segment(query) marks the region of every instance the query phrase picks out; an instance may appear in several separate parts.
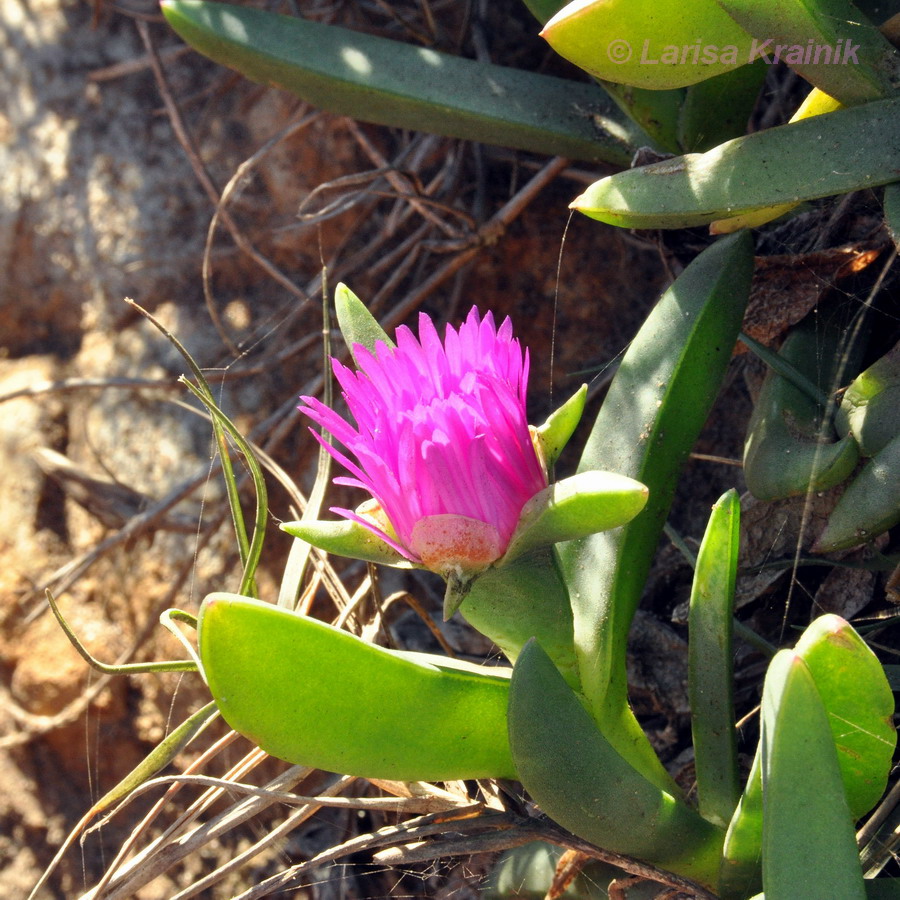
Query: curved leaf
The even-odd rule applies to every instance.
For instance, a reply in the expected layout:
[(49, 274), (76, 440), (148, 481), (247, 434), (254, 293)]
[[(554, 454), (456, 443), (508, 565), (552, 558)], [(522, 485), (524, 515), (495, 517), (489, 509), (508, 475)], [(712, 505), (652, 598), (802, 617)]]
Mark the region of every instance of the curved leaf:
[(740, 503), (737, 493), (732, 488), (714, 506), (698, 553), (690, 601), (689, 622), (689, 692), (698, 799), (701, 815), (724, 828), (732, 818), (740, 795), (738, 777), (733, 690), (733, 654), (732, 650), (734, 594), (739, 549)]
[(253, 80), (280, 87), (325, 110), (366, 121), (568, 157), (627, 165), (637, 147), (648, 142), (636, 124), (625, 118), (599, 87), (515, 69), (478, 62), (342, 28), (250, 8), (200, 0), (163, 0), (162, 9), (169, 24), (191, 45), (215, 61), (235, 69)]
[(765, 679), (762, 705), (761, 766), (763, 797), (763, 891), (768, 898), (811, 898), (832, 897), (844, 900), (866, 900), (852, 817), (847, 804), (829, 721), (810, 671), (800, 654), (785, 650), (775, 655)]
[(835, 615), (824, 615), (815, 620), (806, 630), (794, 650), (807, 664), (827, 714), (849, 808), (854, 819), (858, 819), (871, 810), (884, 794), (898, 737), (893, 724), (894, 701), (891, 689), (879, 660), (847, 621)]
[(199, 649), (205, 677), (219, 709), (228, 724), (274, 756), (291, 762), (359, 776), (411, 781), (488, 777), (516, 777), (507, 745), (506, 712), (509, 682), (502, 669), (474, 671), (435, 656), (430, 663), (376, 646), (323, 623), (279, 607), (232, 594), (216, 593), (206, 597), (199, 616)]
[(900, 435), (898, 435), (864, 466), (849, 485), (830, 514), (826, 527), (813, 548), (817, 552), (830, 552), (860, 545), (883, 533), (900, 522)]
[(854, 380), (845, 391), (835, 417), (835, 424), (841, 434), (852, 433), (863, 456), (874, 456), (900, 433), (900, 342), (880, 358)]
[[(802, 494), (809, 490), (825, 490), (843, 481), (854, 470), (860, 452), (852, 435), (831, 444), (824, 439), (833, 436), (832, 429), (821, 424), (823, 410), (808, 394), (772, 370), (767, 375), (751, 416), (744, 451), (744, 473), (749, 491), (760, 500), (773, 500)], [(784, 341), (779, 356), (821, 392), (828, 391), (839, 352), (842, 335), (837, 327), (822, 328), (816, 317), (811, 316), (796, 326)]]
[(625, 354), (596, 420), (579, 465), (579, 471), (594, 469), (618, 472), (647, 485), (651, 493), (646, 508), (625, 527), (558, 546), (564, 580), (569, 586), (574, 616), (575, 642), (584, 693), (606, 738), (647, 777), (663, 786), (671, 783), (628, 707), (625, 661), (627, 635), (673, 497), (678, 477), (716, 396), (732, 353), (748, 295), (752, 268), (752, 241), (746, 233), (727, 238), (708, 247), (665, 292)]
[(570, 205), (575, 209), (602, 222), (629, 228), (676, 228), (689, 227), (765, 208), (846, 193), (895, 181), (900, 173), (895, 149), (900, 141), (900, 98), (895, 97), (829, 113), (731, 140), (703, 154), (690, 154), (608, 176), (594, 183)]
[(670, 794), (646, 779), (611, 746), (538, 643), (529, 641), (517, 660), (510, 687), (509, 717), (510, 745), (521, 781), (545, 813), (566, 828), (600, 847), (643, 859), (707, 885), (715, 884), (723, 833)]
[[(596, 77), (614, 82), (659, 90), (684, 87), (732, 70), (750, 61), (752, 38), (712, 0), (686, 0), (676, 3), (653, 0), (573, 0), (546, 23), (542, 35), (558, 53)], [(708, 46), (722, 50), (709, 57), (703, 51)]]
[(761, 3), (756, 0), (717, 0), (720, 6), (749, 33), (759, 39), (758, 46), (767, 59), (775, 61), (776, 47), (783, 47), (778, 57), (812, 84), (846, 105), (853, 105), (889, 96), (900, 87), (900, 56), (873, 24), (865, 21), (858, 8), (848, 0), (781, 0), (777, 4)]

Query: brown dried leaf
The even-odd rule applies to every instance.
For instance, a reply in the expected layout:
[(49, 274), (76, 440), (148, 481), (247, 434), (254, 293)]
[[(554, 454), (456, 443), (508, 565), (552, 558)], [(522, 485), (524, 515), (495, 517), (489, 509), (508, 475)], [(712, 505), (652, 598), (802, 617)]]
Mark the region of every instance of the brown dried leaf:
[[(884, 244), (860, 243), (802, 254), (792, 254), (757, 257), (749, 302), (743, 325), (744, 332), (767, 346), (776, 342), (787, 329), (801, 320), (838, 281), (861, 271), (877, 259)], [(746, 352), (746, 348), (740, 343), (735, 354)]]

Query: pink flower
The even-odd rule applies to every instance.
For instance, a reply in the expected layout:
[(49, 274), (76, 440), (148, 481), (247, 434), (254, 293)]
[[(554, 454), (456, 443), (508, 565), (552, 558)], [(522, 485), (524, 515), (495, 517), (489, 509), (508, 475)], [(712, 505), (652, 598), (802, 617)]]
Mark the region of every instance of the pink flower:
[(355, 511), (335, 508), (336, 512), (367, 527), (409, 560), (446, 575), (468, 576), (477, 573), (504, 554), (526, 502), (547, 486), (547, 474), (537, 454), (526, 419), (525, 402), (529, 364), (527, 351), (523, 353), (508, 317), (497, 330), (491, 312), (482, 319), (474, 307), (458, 331), (448, 325), (443, 344), (429, 316), (420, 314), (418, 340), (406, 326), (398, 329), (395, 349), (379, 341), (374, 354), (357, 344), (353, 350), (360, 369), (355, 372), (333, 359), (333, 368), (356, 427), (313, 397), (302, 397), (301, 411), (333, 434), (355, 459), (326, 444), (329, 451), (354, 477), (335, 479), (336, 483), (355, 485), (368, 491), (374, 500)]

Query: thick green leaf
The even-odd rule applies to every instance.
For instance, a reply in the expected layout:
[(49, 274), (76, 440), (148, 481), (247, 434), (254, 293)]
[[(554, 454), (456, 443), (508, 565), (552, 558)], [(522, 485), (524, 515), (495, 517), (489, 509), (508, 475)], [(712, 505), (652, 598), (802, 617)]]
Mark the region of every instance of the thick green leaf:
[(621, 526), (632, 520), (646, 505), (648, 494), (646, 486), (628, 477), (610, 472), (586, 471), (554, 483), (526, 503), (505, 555), (497, 564), (501, 566), (534, 549), (563, 541), (568, 541)]
[(775, 655), (768, 671), (764, 687), (761, 716), (763, 812), (763, 883), (765, 895), (772, 900), (820, 900), (825, 897), (843, 900), (863, 900), (866, 896), (850, 811), (847, 804), (828, 717), (809, 669), (800, 654), (785, 650)]
[(678, 123), (679, 145), (686, 152), (704, 151), (746, 133), (748, 123), (769, 68), (759, 61), (751, 65), (741, 66), (687, 88)]
[(892, 182), (898, 178), (897, 146), (900, 141), (900, 97), (829, 113), (731, 140), (705, 153), (687, 155), (612, 175), (596, 182), (572, 202), (572, 207), (597, 220), (629, 228), (678, 228), (694, 226), (764, 208), (841, 194)]
[(854, 819), (860, 818), (872, 809), (884, 793), (897, 739), (893, 724), (894, 702), (892, 692), (879, 660), (847, 621), (835, 615), (826, 615), (818, 618), (808, 627), (794, 649), (807, 664), (827, 713), (848, 805)]
[(609, 741), (647, 777), (664, 786), (670, 782), (628, 706), (625, 658), (628, 631), (674, 495), (678, 477), (716, 396), (730, 358), (748, 296), (752, 267), (752, 241), (747, 233), (720, 240), (705, 250), (665, 292), (625, 354), (592, 430), (578, 469), (616, 471), (649, 486), (650, 498), (644, 510), (624, 528), (560, 545), (558, 551), (573, 607), (575, 642), (583, 688), (596, 720)]
[(733, 681), (732, 625), (740, 530), (740, 500), (733, 488), (715, 503), (697, 558), (690, 601), (689, 624), (689, 691), (698, 801), (701, 815), (724, 828), (731, 821), (740, 796), (738, 777)]
[(724, 845), (720, 870), (719, 891), (722, 900), (743, 900), (762, 887), (762, 860), (763, 804), (761, 774), (761, 755), (759, 747), (754, 757), (748, 779), (734, 815), (729, 825)]
[[(830, 727), (830, 737), (821, 740), (835, 749), (848, 815), (856, 819), (865, 814), (881, 797), (890, 768), (896, 736), (892, 723), (893, 699), (889, 683), (879, 662), (848, 623), (834, 615), (819, 617), (804, 633), (793, 652), (804, 662), (813, 680)], [(763, 823), (763, 806), (760, 751), (758, 749), (743, 796), (730, 824), (723, 853), (720, 888), (723, 900), (742, 900), (759, 887)]]
[(858, 376), (845, 391), (835, 417), (836, 426), (840, 434), (852, 433), (863, 456), (874, 456), (900, 433), (900, 342)]
[(658, 150), (670, 153), (678, 153), (686, 149), (680, 144), (679, 129), (680, 118), (687, 91), (684, 87), (668, 90), (656, 90), (602, 80), (598, 81), (623, 112), (630, 118), (652, 138)]
[(755, 50), (773, 63), (779, 60), (788, 64), (808, 81), (832, 97), (849, 106), (890, 96), (900, 85), (900, 57), (897, 52), (850, 0), (781, 0), (777, 3), (761, 3), (756, 0), (718, 0), (719, 5), (749, 33), (758, 39)]
[(272, 755), (290, 762), (352, 775), (410, 781), (489, 777), (516, 777), (507, 746), (506, 710), (509, 682), (502, 670), (478, 669), (434, 656), (430, 663), (369, 644), (346, 632), (282, 608), (231, 594), (209, 594), (201, 608), (199, 623), (200, 656), (209, 688), (226, 722)]
[(825, 530), (819, 537), (813, 549), (817, 552), (831, 552), (860, 545), (883, 533), (900, 522), (900, 435), (898, 435), (864, 466), (849, 485), (830, 514)]
[(577, 427), (583, 414), (587, 396), (587, 385), (583, 385), (574, 395), (550, 415), (544, 424), (534, 430), (534, 438), (547, 470), (551, 471), (556, 461)]
[(510, 687), (509, 708), (510, 743), (519, 778), (543, 811), (568, 830), (605, 849), (641, 858), (710, 886), (715, 883), (723, 834), (679, 800), (643, 777), (602, 735), (580, 701), (536, 641), (528, 642), (517, 660)]
[(490, 638), (504, 653), (511, 662), (515, 661), (526, 642), (535, 635), (571, 686), (577, 689), (580, 683), (573, 642), (572, 611), (566, 586), (562, 580), (553, 549), (547, 548), (522, 557), (503, 567), (490, 569), (474, 581), (460, 609), (465, 619), (480, 632)]
[(677, 3), (653, 0), (576, 0), (559, 11), (545, 26), (542, 35), (558, 53), (594, 76), (613, 82), (660, 90), (687, 86), (731, 70), (750, 61), (752, 40), (713, 0), (683, 0)]
[(281, 87), (326, 110), (367, 121), (544, 153), (627, 166), (636, 148), (648, 141), (635, 124), (623, 116), (600, 87), (465, 59), (427, 49), (319, 23), (228, 4), (198, 0), (163, 0), (162, 9), (169, 24), (192, 46), (217, 62), (235, 69), (253, 80)]
[[(823, 411), (808, 394), (774, 371), (767, 374), (752, 414), (744, 449), (744, 475), (750, 492), (760, 500), (772, 500), (803, 494), (808, 490), (825, 490), (843, 481), (854, 470), (859, 453), (855, 440), (850, 436), (830, 444), (825, 439), (834, 437), (832, 428), (821, 426)], [(816, 316), (810, 316), (796, 327), (786, 338), (779, 355), (821, 393), (829, 391), (836, 368), (840, 361), (841, 331), (836, 327), (823, 327)]]
[(340, 330), (346, 344), (353, 355), (354, 345), (361, 345), (374, 354), (378, 341), (392, 348), (395, 344), (384, 331), (362, 302), (345, 284), (340, 283), (335, 290), (335, 309)]

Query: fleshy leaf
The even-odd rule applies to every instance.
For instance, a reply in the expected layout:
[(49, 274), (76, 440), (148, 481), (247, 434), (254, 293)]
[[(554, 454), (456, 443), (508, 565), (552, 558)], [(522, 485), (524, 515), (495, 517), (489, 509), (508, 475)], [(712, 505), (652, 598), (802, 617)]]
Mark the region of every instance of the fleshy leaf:
[(875, 456), (900, 432), (900, 342), (888, 352), (858, 376), (845, 391), (835, 417), (835, 424), (841, 434), (852, 433), (860, 447), (863, 456)]
[(646, 860), (707, 885), (715, 884), (723, 833), (673, 796), (646, 779), (609, 743), (541, 647), (534, 640), (526, 645), (515, 665), (510, 688), (509, 717), (510, 745), (520, 780), (543, 811), (562, 826), (598, 846)]
[[(574, 0), (558, 12), (545, 26), (542, 35), (558, 53), (596, 77), (615, 82), (658, 90), (684, 87), (726, 72), (751, 60), (752, 38), (712, 0), (684, 0), (678, 3), (661, 3), (656, 0)], [(696, 47), (684, 60), (666, 62), (665, 49)], [(723, 52), (710, 61), (701, 58), (706, 45), (722, 48), (733, 47), (733, 54)]]
[(720, 498), (713, 508), (698, 554), (690, 602), (689, 625), (689, 691), (698, 801), (701, 815), (724, 828), (732, 818), (740, 795), (738, 777), (733, 686), (732, 620), (739, 545), (740, 503), (737, 493), (733, 489)]
[(766, 675), (763, 695), (761, 721), (763, 812), (763, 886), (766, 897), (839, 897), (843, 900), (866, 900), (852, 817), (847, 803), (829, 721), (814, 679), (802, 656), (786, 649), (775, 656)]
[(506, 723), (509, 671), (484, 668), (480, 674), (435, 656), (425, 663), (420, 653), (410, 657), (371, 644), (324, 623), (269, 604), (230, 594), (209, 594), (201, 608), (199, 623), (199, 652), (210, 691), (227, 723), (279, 759), (345, 774), (407, 781), (516, 776), (509, 753)]
[[(893, 699), (891, 689), (880, 663), (848, 623), (836, 616), (826, 615), (813, 622), (802, 635), (791, 656), (802, 663), (814, 683), (818, 699), (831, 730), (827, 736), (820, 734), (815, 740), (836, 756), (841, 783), (839, 787), (814, 786), (813, 790), (829, 791), (843, 797), (848, 819), (864, 815), (880, 798), (890, 769), (896, 734), (892, 724)], [(761, 745), (757, 752), (744, 793), (729, 828), (723, 853), (720, 888), (723, 900), (742, 900), (758, 887), (763, 830), (763, 810)], [(799, 798), (781, 799), (796, 811), (802, 804)], [(793, 815), (794, 828), (799, 833), (798, 823), (806, 822), (806, 815), (799, 819)], [(795, 763), (802, 770), (802, 755)], [(802, 746), (812, 738), (799, 739)], [(793, 711), (785, 710), (785, 716), (791, 716)], [(795, 896), (788, 890), (783, 896)]]
[(353, 520), (342, 519), (333, 521), (318, 520), (287, 522), (280, 524), (281, 530), (322, 550), (341, 556), (387, 565), (409, 568), (412, 564), (392, 547), (364, 526)]
[(357, 363), (353, 349), (356, 344), (361, 345), (373, 354), (379, 341), (392, 348), (396, 345), (384, 331), (362, 302), (345, 284), (341, 283), (335, 289), (335, 308), (340, 330), (346, 344)]
[(260, 83), (278, 86), (325, 110), (365, 121), (566, 157), (628, 165), (636, 147), (647, 143), (646, 135), (617, 109), (599, 86), (476, 61), (335, 26), (235, 5), (199, 0), (163, 0), (162, 11), (171, 27), (198, 51)]
[(894, 708), (893, 695), (879, 660), (847, 621), (835, 615), (824, 615), (808, 626), (794, 650), (807, 664), (827, 713), (849, 807), (854, 819), (858, 819), (874, 807), (884, 792), (898, 736), (892, 724)]
[(649, 486), (649, 500), (643, 512), (624, 527), (559, 545), (558, 553), (573, 605), (575, 642), (583, 691), (604, 734), (644, 775), (662, 786), (672, 783), (627, 704), (626, 639), (671, 504), (680, 471), (693, 446), (722, 383), (749, 294), (752, 265), (752, 239), (745, 232), (714, 243), (694, 260), (663, 295), (626, 352), (592, 429), (578, 469), (615, 471)]
[[(773, 500), (802, 494), (809, 490), (825, 490), (841, 482), (851, 473), (857, 462), (859, 453), (855, 440), (850, 436), (832, 443), (815, 440), (821, 434), (825, 439), (832, 436), (830, 427), (823, 429), (819, 424), (823, 411), (809, 395), (772, 370), (767, 375), (751, 416), (744, 451), (744, 473), (749, 491), (760, 500)], [(807, 317), (786, 338), (778, 355), (822, 392), (829, 390), (836, 365), (840, 360), (839, 348), (842, 335), (838, 327), (823, 328), (816, 317)]]
[[(730, 234), (742, 228), (753, 228), (760, 227), (795, 210), (800, 204), (794, 202), (756, 210), (740, 215), (714, 221), (710, 225), (710, 234)], [(815, 87), (801, 104), (790, 120), (791, 123), (815, 116), (835, 111), (843, 107), (841, 103)]]
[(761, 773), (761, 753), (758, 747), (747, 782), (726, 835), (720, 870), (719, 890), (722, 900), (743, 900), (762, 886), (761, 854), (762, 850), (763, 808)]
[(813, 548), (817, 552), (830, 552), (860, 545), (885, 532), (900, 522), (900, 434), (864, 465), (849, 485), (830, 514), (826, 527)]
[(640, 513), (647, 501), (648, 489), (642, 484), (628, 477), (608, 472), (586, 471), (554, 483), (526, 503), (505, 555), (497, 564), (501, 566), (538, 547), (575, 539), (624, 525)]
[(718, 0), (719, 5), (744, 29), (758, 39), (757, 50), (773, 61), (776, 45), (784, 47), (781, 59), (813, 85), (846, 105), (859, 104), (889, 96), (900, 86), (900, 57), (874, 25), (866, 21), (856, 6), (848, 0), (782, 0), (778, 3), (761, 3), (756, 0)]
[(704, 151), (745, 133), (768, 69), (760, 60), (752, 64), (738, 67), (688, 87), (678, 120), (679, 142), (682, 149), (689, 152)]
[(733, 139), (702, 154), (690, 154), (607, 176), (592, 184), (570, 206), (599, 221), (628, 228), (684, 228), (762, 209), (841, 194), (894, 181), (898, 178), (895, 148), (900, 140), (900, 98), (895, 97), (841, 110)]

